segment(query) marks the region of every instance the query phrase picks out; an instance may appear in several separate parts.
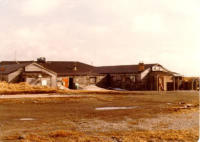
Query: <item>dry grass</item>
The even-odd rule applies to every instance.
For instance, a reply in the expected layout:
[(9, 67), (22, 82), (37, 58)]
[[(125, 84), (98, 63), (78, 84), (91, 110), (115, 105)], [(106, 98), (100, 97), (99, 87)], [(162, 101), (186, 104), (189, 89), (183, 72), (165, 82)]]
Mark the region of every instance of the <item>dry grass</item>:
[(75, 131), (59, 130), (51, 132), (48, 134), (29, 134), (25, 136), (21, 137), (22, 136), (14, 137), (10, 137), (9, 141), (10, 140), (13, 140), (21, 142), (55, 142), (59, 141), (66, 142), (148, 142), (161, 142), (165, 141), (184, 142), (196, 142), (198, 139), (198, 131), (196, 130), (190, 129), (192, 130), (167, 130), (159, 131), (161, 130), (155, 131), (146, 131), (140, 130), (136, 131), (124, 132), (116, 132), (102, 133), (98, 133), (94, 135), (85, 134), (81, 132)]
[(122, 140), (124, 142), (142, 141), (157, 141), (155, 142), (164, 141), (181, 141), (186, 142), (197, 141), (198, 139), (198, 131), (192, 130), (167, 130), (165, 131), (137, 131), (125, 133), (121, 136), (121, 134), (116, 134), (116, 136)]
[(42, 136), (41, 136), (34, 134), (30, 134), (28, 135), (24, 138), (19, 141), (23, 142), (53, 142), (50, 138)]
[(49, 136), (54, 138), (61, 137), (65, 137), (74, 136), (72, 135), (76, 136), (75, 135), (79, 137), (83, 135), (84, 134), (73, 131), (70, 131), (60, 130), (56, 130), (58, 131), (54, 131), (49, 134)]
[(51, 88), (44, 86), (32, 86), (28, 84), (23, 82), (24, 83), (18, 83), (14, 84), (5, 82), (0, 82), (0, 94), (17, 94), (28, 93), (26, 94), (33, 93), (55, 93), (56, 91), (56, 89)]
[(67, 95), (74, 94), (131, 94), (134, 92), (128, 91), (115, 91), (109, 90), (97, 91), (79, 90), (61, 90), (53, 88), (52, 88), (45, 86), (32, 86), (24, 82), (20, 83), (15, 83), (0, 82), (0, 94), (25, 94), (48, 93), (69, 94)]
[[(20, 83), (14, 83), (16, 84), (4, 82), (0, 82), (0, 94), (30, 94), (47, 93), (53, 93), (69, 95), (74, 94), (97, 94), (114, 95), (122, 95), (120, 94), (132, 95), (136, 94), (137, 95), (154, 95), (158, 94), (160, 95), (171, 94), (175, 93), (178, 94), (182, 94), (181, 90), (180, 92), (173, 91), (169, 92), (150, 91), (123, 91), (105, 90), (92, 91), (90, 90), (62, 90), (45, 86), (32, 86), (24, 82)], [(183, 93), (187, 94), (191, 94), (191, 92), (190, 92), (189, 93), (188, 91)], [(193, 93), (198, 93), (194, 91)]]

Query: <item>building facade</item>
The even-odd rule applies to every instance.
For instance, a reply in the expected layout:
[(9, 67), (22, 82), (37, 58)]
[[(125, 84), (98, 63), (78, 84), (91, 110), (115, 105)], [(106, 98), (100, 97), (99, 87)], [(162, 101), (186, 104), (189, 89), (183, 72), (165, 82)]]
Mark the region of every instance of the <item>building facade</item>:
[(159, 64), (148, 64), (140, 63), (137, 65), (106, 66), (97, 67), (86, 64), (80, 62), (50, 61), (46, 61), (45, 58), (40, 58), (36, 61), (28, 61), (18, 62), (8, 61), (0, 62), (0, 80), (10, 82), (26, 82), (32, 85), (39, 85), (48, 86), (56, 88), (60, 88), (65, 89), (65, 88), (74, 89), (83, 89), (89, 85), (96, 85), (103, 88), (112, 89), (137, 90), (156, 90), (161, 91), (184, 90), (199, 90), (199, 78), (193, 79), (191, 84), (191, 79), (186, 80), (184, 77), (179, 74), (170, 71), (165, 68)]

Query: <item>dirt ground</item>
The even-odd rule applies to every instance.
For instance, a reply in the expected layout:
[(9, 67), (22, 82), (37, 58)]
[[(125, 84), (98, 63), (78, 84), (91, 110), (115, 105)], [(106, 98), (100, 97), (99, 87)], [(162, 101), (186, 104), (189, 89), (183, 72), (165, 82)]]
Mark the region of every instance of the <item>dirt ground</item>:
[(198, 92), (173, 92), (157, 93), (149, 92), (140, 93), (135, 92), (132, 94), (97, 94), (62, 95), (62, 97), (58, 97), (54, 95), (50, 97), (40, 97), (46, 95), (40, 95), (37, 97), (19, 97), (7, 98), (4, 96), (0, 96), (0, 142), (80, 142), (130, 142), (146, 142), (144, 141), (153, 142), (178, 141), (195, 142), (198, 140), (199, 134), (199, 96)]

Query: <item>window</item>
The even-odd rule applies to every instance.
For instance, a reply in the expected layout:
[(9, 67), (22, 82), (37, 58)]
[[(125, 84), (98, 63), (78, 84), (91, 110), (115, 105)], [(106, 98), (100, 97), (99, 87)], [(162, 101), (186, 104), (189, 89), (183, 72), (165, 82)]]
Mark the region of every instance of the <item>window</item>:
[(119, 75), (117, 75), (116, 78), (117, 81), (121, 81), (121, 76)]
[(133, 75), (131, 76), (130, 77), (131, 81), (134, 82), (135, 82), (135, 76)]
[(96, 84), (96, 77), (90, 77), (90, 84)]
[(47, 86), (47, 80), (42, 80), (42, 86)]

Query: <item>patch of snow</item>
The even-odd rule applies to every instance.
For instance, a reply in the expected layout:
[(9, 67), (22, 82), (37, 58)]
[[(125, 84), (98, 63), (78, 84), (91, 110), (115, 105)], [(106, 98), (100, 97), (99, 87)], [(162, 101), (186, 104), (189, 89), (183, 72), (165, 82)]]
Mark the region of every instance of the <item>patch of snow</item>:
[(112, 88), (112, 90), (121, 91), (128, 91), (126, 89), (118, 88)]
[(82, 90), (86, 90), (95, 91), (100, 91), (107, 90), (102, 88), (101, 88), (95, 85), (89, 85), (85, 87), (82, 87)]

